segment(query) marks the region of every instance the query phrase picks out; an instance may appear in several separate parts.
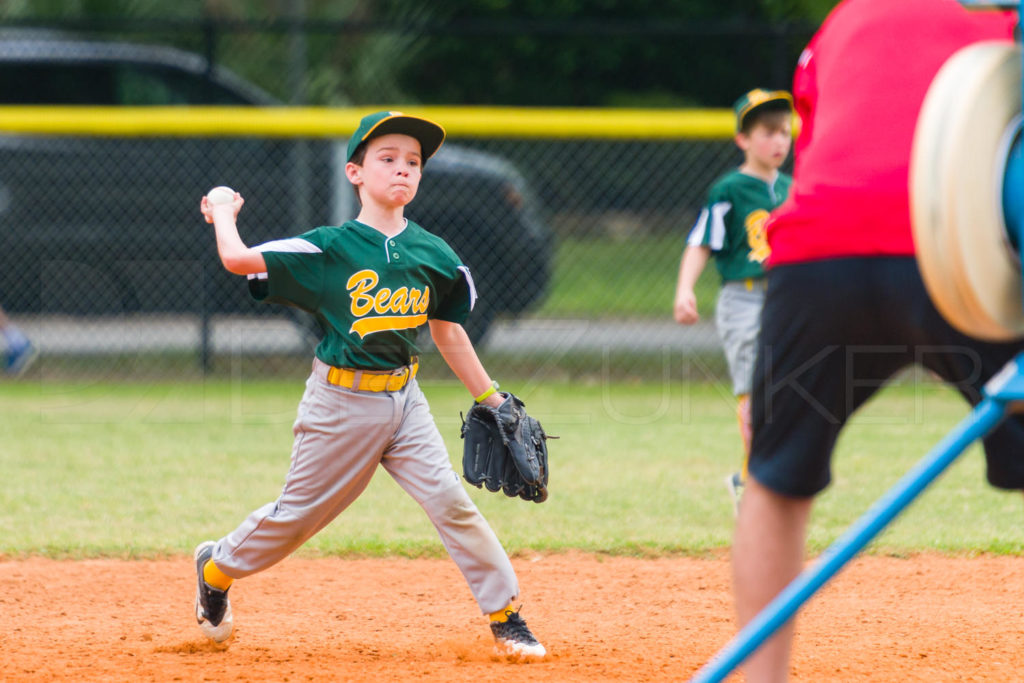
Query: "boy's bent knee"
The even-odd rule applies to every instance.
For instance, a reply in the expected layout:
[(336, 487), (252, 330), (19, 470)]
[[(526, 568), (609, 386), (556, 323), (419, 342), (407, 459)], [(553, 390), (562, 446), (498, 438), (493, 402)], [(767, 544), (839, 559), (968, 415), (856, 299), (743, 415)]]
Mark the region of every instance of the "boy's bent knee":
[(422, 503), (423, 507), (431, 518), (444, 518), (453, 522), (464, 522), (476, 519), (482, 516), (460, 482), (455, 482)]

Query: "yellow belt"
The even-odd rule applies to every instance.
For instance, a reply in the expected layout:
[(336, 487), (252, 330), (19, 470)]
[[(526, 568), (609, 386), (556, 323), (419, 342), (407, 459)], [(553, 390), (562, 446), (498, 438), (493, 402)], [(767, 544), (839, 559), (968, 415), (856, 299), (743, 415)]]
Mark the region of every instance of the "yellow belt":
[(756, 286), (762, 289), (766, 289), (767, 283), (765, 278), (748, 278), (743, 281), (747, 291), (752, 291)]
[(416, 375), (418, 370), (418, 358), (414, 357), (411, 364), (392, 371), (374, 371), (335, 367), (331, 366), (328, 370), (326, 380), (331, 384), (359, 391), (382, 392), (389, 392), (398, 391), (405, 387)]

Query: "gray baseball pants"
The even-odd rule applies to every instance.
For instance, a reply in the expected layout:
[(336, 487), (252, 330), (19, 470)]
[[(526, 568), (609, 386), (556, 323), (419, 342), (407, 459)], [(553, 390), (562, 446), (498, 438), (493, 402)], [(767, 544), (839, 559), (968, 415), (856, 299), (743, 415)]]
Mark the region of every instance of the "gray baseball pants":
[(716, 303), (716, 328), (723, 345), (735, 395), (750, 394), (754, 367), (757, 356), (762, 310), (764, 306), (765, 296), (764, 280), (753, 280), (752, 287), (748, 288), (745, 281), (731, 281), (723, 283)]
[(327, 365), (316, 359), (293, 428), (294, 440), (290, 466), (280, 498), (253, 511), (243, 523), (217, 543), (213, 556), (214, 563), (227, 575), (239, 579), (265, 569), (284, 559), (343, 512), (366, 489), (379, 464), (420, 504), (437, 530), (446, 549), (461, 571), (484, 615), (504, 609), (519, 593), (517, 579), (507, 555), (490, 526), (469, 497), (453, 467), (426, 400), (415, 379), (398, 392), (363, 392), (332, 385), (325, 381)]

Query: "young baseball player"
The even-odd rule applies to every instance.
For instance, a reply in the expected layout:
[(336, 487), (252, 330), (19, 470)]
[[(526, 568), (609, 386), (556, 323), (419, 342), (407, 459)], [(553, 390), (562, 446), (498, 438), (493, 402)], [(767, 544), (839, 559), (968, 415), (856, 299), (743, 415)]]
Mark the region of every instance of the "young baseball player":
[(754, 89), (740, 97), (734, 104), (737, 130), (734, 140), (744, 155), (743, 164), (713, 182), (707, 201), (690, 233), (680, 264), (674, 310), (676, 321), (687, 326), (699, 320), (694, 286), (712, 255), (722, 282), (716, 306), (716, 328), (722, 341), (734, 393), (737, 397), (737, 415), (744, 451), (742, 470), (727, 476), (726, 482), (736, 507), (746, 474), (746, 461), (750, 446), (750, 389), (765, 292), (765, 275), (763, 264), (769, 253), (764, 233), (764, 223), (770, 212), (786, 199), (792, 178), (778, 170), (787, 157), (791, 146), (792, 97), (788, 92)]
[[(916, 122), (925, 93), (941, 65), (960, 48), (980, 40), (1011, 39), (1014, 17), (990, 12), (970, 12), (954, 0), (844, 0), (832, 11), (799, 59), (792, 90), (803, 125), (795, 150), (794, 186), (786, 203), (774, 212), (766, 227), (771, 253), (759, 353), (753, 379), (750, 473), (739, 511), (733, 547), (733, 575), (739, 626), (747, 625), (804, 567), (804, 541), (814, 497), (830, 484), (832, 448), (848, 419), (894, 374), (916, 361), (955, 387), (973, 404), (980, 400), (982, 385), (1022, 348), (1022, 344), (987, 344), (961, 334), (940, 316), (926, 293), (915, 259), (908, 196), (908, 168)], [(1019, 415), (1007, 419), (984, 440), (988, 482), (1003, 489), (1024, 489), (1024, 422)], [(792, 619), (747, 660), (745, 679), (751, 683), (787, 681), (794, 623)]]
[(0, 306), (0, 333), (3, 337), (6, 345), (4, 361), (4, 372), (13, 377), (19, 376), (27, 370), (37, 356), (37, 351), (35, 347), (18, 326), (13, 323), (7, 316), (4, 309)]
[(227, 593), (234, 580), (265, 570), (286, 557), (346, 509), (363, 491), (381, 465), (424, 509), (465, 578), (503, 654), (540, 658), (546, 653), (512, 604), (519, 592), (516, 575), (501, 544), (464, 489), (417, 382), (416, 329), (427, 323), (435, 346), (478, 403), (498, 406), (505, 398), (484, 369), (462, 325), (477, 298), (471, 274), (445, 242), (404, 217), (404, 207), (415, 197), (425, 163), (441, 146), (446, 132), (434, 122), (386, 110), (364, 117), (348, 144), (346, 173), (362, 204), (358, 217), (337, 227), (320, 227), (298, 236), (247, 248), (240, 238), (235, 221), (244, 201), (236, 192), (233, 202), (213, 204), (204, 196), (200, 212), (215, 225), (218, 253), (226, 270), (248, 276), (251, 294), (259, 300), (293, 305), (314, 313), (326, 331), (315, 352), (312, 369), (293, 429), (295, 437), (288, 474), (280, 498), (252, 512), (242, 524), (218, 541), (202, 542), (194, 552), (197, 575), (196, 616), (203, 633), (219, 642), (231, 636), (233, 619)]

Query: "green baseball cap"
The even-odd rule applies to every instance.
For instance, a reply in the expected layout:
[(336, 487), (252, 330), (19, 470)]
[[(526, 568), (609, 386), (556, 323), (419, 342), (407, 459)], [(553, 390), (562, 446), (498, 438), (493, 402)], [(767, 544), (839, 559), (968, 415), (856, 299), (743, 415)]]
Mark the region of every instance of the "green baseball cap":
[(423, 164), (442, 146), (446, 133), (441, 126), (427, 119), (406, 115), (398, 111), (382, 111), (365, 116), (349, 140), (347, 151), (347, 162), (351, 159), (360, 144), (378, 136), (395, 133), (411, 136), (420, 142)]
[(769, 90), (757, 88), (746, 93), (736, 100), (733, 106), (736, 117), (736, 131), (742, 130), (744, 120), (753, 110), (770, 103), (784, 103), (789, 110), (793, 111), (793, 98), (789, 92), (782, 90)]

